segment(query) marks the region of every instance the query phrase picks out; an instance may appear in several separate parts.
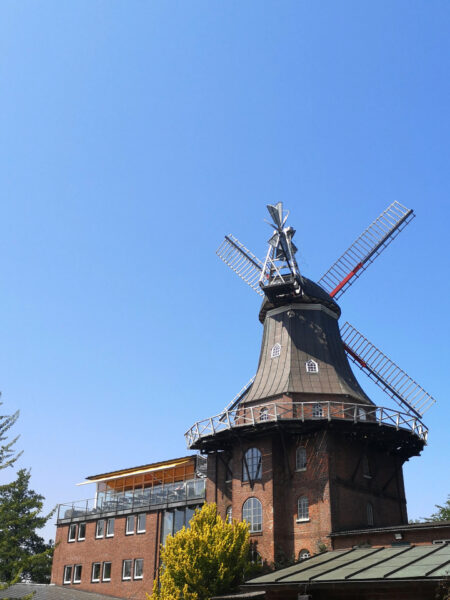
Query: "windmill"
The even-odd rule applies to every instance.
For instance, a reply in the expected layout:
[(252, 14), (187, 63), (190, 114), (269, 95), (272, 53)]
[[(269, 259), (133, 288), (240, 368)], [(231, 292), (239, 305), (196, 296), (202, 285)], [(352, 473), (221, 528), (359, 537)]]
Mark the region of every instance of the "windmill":
[[(260, 315), (262, 323), (268, 311), (275, 311), (279, 306), (287, 307), (292, 302), (292, 308), (296, 307), (298, 302), (317, 302), (339, 316), (340, 310), (336, 302), (355, 282), (375, 259), (386, 249), (415, 216), (413, 211), (396, 202), (387, 207), (338, 259), (316, 283), (308, 279), (301, 274), (295, 257), (297, 250), (293, 241), (295, 230), (287, 224), (288, 215), (281, 203), (267, 206), (273, 229), (265, 259), (261, 260), (232, 235), (227, 235), (216, 253), (248, 286), (264, 299)], [(381, 413), (372, 412), (375, 418), (386, 424), (390, 423), (398, 428), (406, 424), (426, 442), (427, 431), (422, 422), (423, 415), (435, 402), (432, 396), (352, 325), (347, 322), (340, 329), (340, 333), (333, 337), (341, 347), (335, 350), (335, 357), (344, 349), (348, 358), (387, 394), (403, 411), (395, 413), (390, 409), (375, 409)], [(252, 388), (255, 384), (254, 376), (228, 405), (220, 415), (198, 423), (186, 433), (188, 446), (194, 447), (199, 438), (214, 434), (224, 426), (236, 425), (236, 409), (250, 399), (259, 398)], [(353, 398), (359, 403), (370, 402), (360, 388), (356, 390), (343, 365), (342, 369), (344, 382), (340, 384), (353, 386)], [(354, 412), (366, 420), (366, 414), (355, 404)], [(274, 345), (272, 352), (278, 352)]]

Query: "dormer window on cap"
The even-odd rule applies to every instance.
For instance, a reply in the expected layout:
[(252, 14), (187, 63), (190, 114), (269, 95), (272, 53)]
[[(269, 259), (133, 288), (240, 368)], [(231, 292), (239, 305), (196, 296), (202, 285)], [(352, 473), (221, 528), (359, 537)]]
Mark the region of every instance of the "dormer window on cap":
[(306, 362), (306, 372), (309, 373), (318, 373), (319, 369), (318, 367), (318, 363), (311, 359)]
[(276, 358), (280, 356), (281, 352), (281, 345), (278, 343), (277, 343), (272, 347), (271, 352), (271, 358)]

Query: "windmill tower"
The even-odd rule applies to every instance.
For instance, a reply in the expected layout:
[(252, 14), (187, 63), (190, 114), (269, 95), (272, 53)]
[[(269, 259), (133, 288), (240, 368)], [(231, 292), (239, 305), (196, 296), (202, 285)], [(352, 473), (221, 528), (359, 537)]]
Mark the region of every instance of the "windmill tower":
[[(415, 217), (413, 212), (395, 201), (378, 217), (316, 283), (301, 274), (295, 257), (294, 228), (286, 226), (287, 217), (281, 203), (268, 207), (274, 231), (263, 262), (229, 234), (216, 252), (263, 300), (259, 316), (264, 328), (257, 373), (220, 414), (196, 423), (186, 434), (188, 446), (208, 455), (207, 499), (216, 502), (224, 517), (248, 520), (254, 549), (269, 563), (286, 558), (304, 557), (330, 546), (329, 534), (333, 532), (408, 523), (402, 468), (405, 461), (421, 452), (426, 442), (427, 430), (422, 421), (423, 413), (435, 402), (431, 396), (348, 322), (339, 328), (340, 308), (336, 301), (407, 225)], [(352, 372), (348, 358), (386, 392), (397, 407), (377, 407), (363, 390)]]

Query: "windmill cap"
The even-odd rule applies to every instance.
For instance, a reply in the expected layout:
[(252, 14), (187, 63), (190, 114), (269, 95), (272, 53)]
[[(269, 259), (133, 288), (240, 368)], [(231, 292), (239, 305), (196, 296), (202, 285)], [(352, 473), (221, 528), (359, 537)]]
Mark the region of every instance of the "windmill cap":
[(340, 307), (326, 291), (318, 284), (307, 278), (302, 276), (303, 283), (302, 288), (302, 295), (294, 298), (291, 296), (277, 300), (275, 304), (265, 298), (262, 304), (259, 315), (259, 320), (263, 324), (267, 313), (271, 309), (285, 305), (298, 304), (321, 304), (323, 305), (332, 311), (339, 317), (341, 313)]

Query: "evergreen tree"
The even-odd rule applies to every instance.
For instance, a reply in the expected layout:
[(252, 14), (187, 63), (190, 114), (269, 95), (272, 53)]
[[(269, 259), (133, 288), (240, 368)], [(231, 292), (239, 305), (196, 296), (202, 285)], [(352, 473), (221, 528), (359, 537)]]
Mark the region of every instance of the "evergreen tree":
[(24, 469), (20, 469), (14, 482), (0, 486), (0, 581), (9, 582), (15, 579), (19, 573), (22, 579), (28, 580), (38, 583), (48, 583), (50, 579), (51, 563), (53, 549), (50, 543), (46, 543), (36, 532), (44, 526), (52, 514), (42, 515), (44, 497), (29, 489), (30, 472)]
[[(10, 429), (15, 423), (17, 420), (19, 415), (19, 411), (17, 411), (12, 415), (0, 415), (0, 470), (13, 465), (23, 452), (15, 453), (14, 446), (19, 436), (17, 436), (11, 441), (7, 443), (7, 435)], [(0, 402), (0, 406), (2, 406), (3, 402)]]
[(250, 560), (249, 545), (249, 531), (247, 523), (234, 521), (230, 523), (225, 522), (217, 513), (216, 505), (212, 503), (203, 505), (202, 510), (197, 510), (190, 522), (190, 528), (184, 528), (173, 536), (169, 535), (161, 551), (162, 564), (159, 574), (159, 579), (154, 582), (153, 593), (149, 600), (206, 600), (213, 596), (233, 591), (243, 580), (252, 567)]

